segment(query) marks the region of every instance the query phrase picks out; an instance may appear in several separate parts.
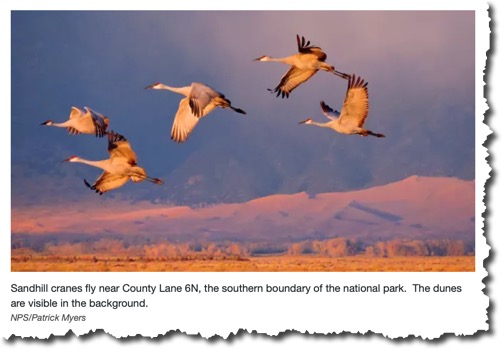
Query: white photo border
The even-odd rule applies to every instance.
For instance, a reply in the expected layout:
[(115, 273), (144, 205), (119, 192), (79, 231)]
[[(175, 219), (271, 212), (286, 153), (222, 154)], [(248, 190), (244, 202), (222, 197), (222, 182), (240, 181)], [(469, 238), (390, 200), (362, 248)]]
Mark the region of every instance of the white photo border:
[[(476, 236), (475, 250), (476, 262), (475, 272), (435, 273), (331, 273), (207, 273), (93, 273), (11, 273), (10, 260), (10, 212), (11, 196), (4, 193), (3, 200), (1, 245), (4, 251), (1, 255), (2, 295), (0, 327), (4, 338), (14, 336), (45, 338), (64, 335), (70, 330), (78, 336), (100, 328), (117, 338), (138, 335), (156, 337), (172, 330), (180, 330), (188, 334), (199, 334), (207, 339), (216, 335), (226, 338), (242, 329), (270, 335), (277, 335), (288, 330), (313, 333), (372, 332), (391, 338), (414, 336), (432, 340), (446, 334), (469, 335), (488, 330), (488, 315), (489, 297), (483, 293), (485, 286), (482, 281), (488, 274), (483, 262), (489, 255), (490, 248), (484, 235), (485, 187), (491, 169), (486, 160), (489, 152), (483, 145), (491, 131), (484, 121), (484, 115), (489, 106), (484, 95), (484, 75), (489, 47), (489, 20), (487, 3), (479, 1), (416, 1), (412, 2), (390, 1), (369, 1), (337, 2), (327, 7), (326, 1), (311, 1), (308, 8), (289, 1), (288, 10), (473, 10), (476, 14)], [(138, 285), (159, 284), (185, 285), (194, 283), (220, 285), (245, 283), (251, 285), (277, 284), (280, 280), (284, 285), (299, 284), (318, 285), (322, 283), (368, 284), (377, 283), (393, 285), (399, 283), (410, 285), (414, 283), (430, 284), (441, 283), (463, 286), (463, 294), (421, 302), (422, 296), (414, 295), (415, 302), (411, 303), (409, 293), (384, 299), (372, 295), (352, 298), (341, 295), (252, 295), (223, 295), (217, 294), (192, 296), (176, 295), (148, 297), (148, 318), (143, 309), (106, 311), (98, 310), (85, 311), (89, 321), (71, 324), (57, 323), (40, 323), (35, 327), (29, 323), (15, 323), (5, 316), (15, 312), (6, 301), (18, 298), (9, 291), (12, 283), (25, 284), (42, 283), (83, 285), (88, 284), (121, 285), (126, 283)], [(79, 1), (75, 2), (51, 1), (40, 2), (36, 1), (5, 1), (0, 13), (1, 39), (6, 63), (2, 64), (2, 105), (7, 114), (11, 115), (10, 86), (11, 82), (10, 61), (11, 57), (10, 40), (11, 10), (212, 10), (274, 10), (287, 9), (279, 2), (257, 1), (244, 6), (236, 3), (195, 1), (189, 2), (152, 2), (144, 5), (134, 1), (121, 1), (119, 6), (115, 1)], [(9, 129), (3, 128), (2, 136), (4, 159), (10, 159), (11, 135)], [(8, 171), (3, 173), (1, 182), (10, 188), (11, 165), (9, 161)], [(109, 298), (121, 298), (125, 295), (117, 294)], [(456, 309), (461, 303), (463, 310)], [(423, 319), (430, 319), (427, 325)]]

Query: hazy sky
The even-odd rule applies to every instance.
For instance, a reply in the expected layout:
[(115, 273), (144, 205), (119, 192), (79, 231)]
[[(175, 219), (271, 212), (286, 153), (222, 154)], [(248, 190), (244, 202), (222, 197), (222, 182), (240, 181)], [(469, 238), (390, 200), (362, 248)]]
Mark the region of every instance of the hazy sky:
[[(60, 176), (74, 176), (79, 187), (83, 176), (93, 180), (101, 171), (81, 165), (59, 163), (65, 158), (74, 154), (91, 159), (107, 159), (106, 141), (89, 135), (69, 136), (64, 130), (39, 126), (46, 119), (66, 121), (71, 106), (88, 106), (110, 116), (110, 129), (122, 133), (131, 143), (141, 163), (152, 176), (168, 176), (192, 156), (217, 140), (232, 151), (233, 145), (225, 142), (232, 135), (241, 135), (273, 145), (275, 138), (287, 138), (302, 148), (302, 143), (322, 142), (337, 137), (298, 126), (298, 122), (307, 118), (324, 121), (318, 102), (324, 100), (335, 109), (341, 109), (347, 82), (321, 71), (293, 92), (288, 100), (277, 99), (266, 90), (275, 86), (289, 67), (278, 63), (264, 63), (251, 61), (261, 55), (286, 56), (296, 52), (296, 34), (301, 34), (328, 54), (327, 62), (340, 71), (361, 75), (369, 82), (370, 112), (367, 124), (369, 129), (401, 137), (401, 146), (409, 139), (420, 148), (425, 141), (434, 150), (437, 140), (414, 139), (415, 133), (449, 118), (454, 121), (474, 119), (475, 67), (475, 12), (385, 11), (262, 12), (258, 11), (176, 12), (172, 11), (112, 12), (97, 11), (85, 12), (46, 11), (30, 12), (13, 11), (12, 16), (12, 161), (19, 173), (13, 173), (13, 194), (21, 193), (16, 177), (29, 177), (32, 170), (53, 175), (44, 181), (57, 181)], [(178, 145), (170, 140), (171, 124), (181, 96), (167, 91), (143, 90), (145, 86), (157, 81), (176, 86), (187, 86), (193, 81), (203, 82), (222, 92), (237, 106), (249, 112), (245, 117), (227, 110), (215, 111), (200, 122), (186, 144)], [(474, 130), (451, 125), (445, 131), (445, 137), (458, 138), (456, 146), (474, 152)], [(383, 155), (393, 147), (396, 137), (375, 146)], [(438, 148), (445, 148), (445, 140), (438, 144)]]

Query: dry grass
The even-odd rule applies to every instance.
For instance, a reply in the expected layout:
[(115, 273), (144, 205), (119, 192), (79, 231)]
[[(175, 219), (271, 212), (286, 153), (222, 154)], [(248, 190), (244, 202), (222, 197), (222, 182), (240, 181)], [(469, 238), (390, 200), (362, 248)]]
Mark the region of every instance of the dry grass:
[(162, 271), (170, 272), (175, 271), (210, 271), (214, 272), (233, 271), (244, 272), (257, 271), (307, 271), (370, 272), (455, 272), (460, 271), (471, 272), (475, 271), (475, 256), (437, 257), (403, 257), (381, 258), (362, 256), (356, 256), (337, 258), (310, 256), (279, 256), (251, 257), (246, 259), (234, 258), (219, 260), (179, 260), (134, 258), (80, 257), (29, 256), (16, 256), (11, 258), (11, 271), (70, 271), (74, 272), (83, 271), (114, 271), (121, 272)]

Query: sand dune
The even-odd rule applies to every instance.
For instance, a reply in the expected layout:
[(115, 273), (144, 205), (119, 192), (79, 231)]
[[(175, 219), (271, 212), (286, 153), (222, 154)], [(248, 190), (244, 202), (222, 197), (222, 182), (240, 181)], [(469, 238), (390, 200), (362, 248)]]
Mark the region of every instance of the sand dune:
[(475, 182), (455, 178), (425, 177), (412, 176), (401, 181), (358, 191), (319, 194), (311, 197), (304, 193), (288, 195), (279, 194), (255, 199), (242, 204), (222, 204), (204, 208), (172, 207), (147, 202), (129, 203), (97, 197), (92, 203), (79, 203), (12, 208), (12, 233), (120, 233), (161, 234), (180, 239), (202, 237), (209, 239), (277, 240), (333, 237), (337, 235), (348, 237), (387, 239), (395, 237), (474, 239)]

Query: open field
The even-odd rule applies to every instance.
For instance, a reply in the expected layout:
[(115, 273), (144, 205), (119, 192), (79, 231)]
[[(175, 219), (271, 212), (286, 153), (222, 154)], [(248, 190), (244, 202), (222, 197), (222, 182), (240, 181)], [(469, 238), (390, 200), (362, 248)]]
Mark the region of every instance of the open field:
[(100, 271), (135, 272), (147, 271), (184, 272), (222, 272), (226, 271), (261, 272), (273, 272), (277, 271), (292, 272), (324, 271), (345, 272), (377, 272), (381, 271), (394, 272), (468, 272), (475, 271), (475, 256), (429, 257), (395, 257), (389, 258), (358, 256), (335, 258), (311, 256), (272, 256), (241, 258), (232, 258), (221, 260), (205, 260), (201, 259), (187, 260), (180, 260), (133, 258), (89, 257), (25, 256), (16, 256), (11, 258), (11, 271), (83, 271), (87, 272)]

